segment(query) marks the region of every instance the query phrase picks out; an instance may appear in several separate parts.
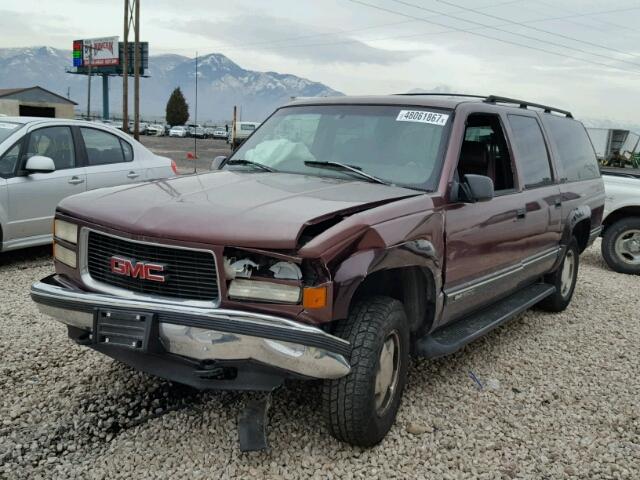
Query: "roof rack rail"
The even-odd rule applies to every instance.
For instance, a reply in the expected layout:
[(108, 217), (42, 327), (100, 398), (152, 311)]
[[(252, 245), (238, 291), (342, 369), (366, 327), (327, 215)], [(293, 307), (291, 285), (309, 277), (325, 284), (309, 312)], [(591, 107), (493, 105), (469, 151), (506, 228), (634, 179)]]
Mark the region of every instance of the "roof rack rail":
[(423, 93), (417, 92), (410, 92), (412, 93), (407, 93), (393, 94), (400, 96), (435, 96), (458, 97), (465, 97), (474, 98), (487, 99), (486, 95), (463, 94), (457, 93), (445, 93), (427, 92)]
[(546, 113), (550, 113), (554, 112), (562, 114), (569, 118), (574, 118), (571, 112), (552, 107), (545, 105), (530, 102), (522, 100), (515, 99), (493, 95), (490, 95), (485, 98), (484, 103), (496, 103), (517, 104), (520, 108), (527, 109), (528, 107), (532, 107), (542, 109)]

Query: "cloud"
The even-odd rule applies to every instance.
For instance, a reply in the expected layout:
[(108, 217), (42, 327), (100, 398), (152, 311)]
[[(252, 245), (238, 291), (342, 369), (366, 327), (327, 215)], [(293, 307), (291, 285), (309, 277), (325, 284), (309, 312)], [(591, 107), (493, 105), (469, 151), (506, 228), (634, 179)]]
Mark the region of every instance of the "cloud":
[(388, 65), (405, 62), (423, 53), (403, 50), (388, 50), (375, 47), (342, 33), (334, 33), (320, 32), (307, 25), (279, 17), (260, 15), (241, 15), (214, 22), (200, 19), (186, 21), (176, 27), (183, 31), (229, 45), (223, 50), (232, 54), (236, 50), (253, 51), (274, 54), (283, 57), (309, 61), (315, 63), (332, 63)]

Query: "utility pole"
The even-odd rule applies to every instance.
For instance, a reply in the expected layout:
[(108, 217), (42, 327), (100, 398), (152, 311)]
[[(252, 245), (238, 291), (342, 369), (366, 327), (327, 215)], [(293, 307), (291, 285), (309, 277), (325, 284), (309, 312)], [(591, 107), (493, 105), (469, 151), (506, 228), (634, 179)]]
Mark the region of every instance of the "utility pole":
[(91, 93), (91, 80), (92, 74), (93, 52), (93, 45), (89, 45), (89, 55), (88, 78), (88, 83), (87, 106), (87, 115), (86, 113), (87, 120), (90, 120)]
[(123, 56), (123, 109), (122, 120), (123, 124), (122, 128), (125, 133), (128, 133), (128, 78), (129, 74), (128, 47), (128, 38), (130, 21), (130, 9), (129, 0), (124, 0), (124, 23)]
[(132, 0), (135, 4), (135, 11), (134, 32), (135, 36), (134, 43), (134, 69), (135, 67), (134, 76), (134, 139), (139, 140), (139, 96), (141, 58), (140, 45), (140, 27), (139, 23), (140, 13), (140, 0)]
[(195, 123), (194, 132), (194, 173), (197, 173), (197, 136), (198, 114), (198, 52), (196, 52), (195, 61), (195, 114), (194, 125)]

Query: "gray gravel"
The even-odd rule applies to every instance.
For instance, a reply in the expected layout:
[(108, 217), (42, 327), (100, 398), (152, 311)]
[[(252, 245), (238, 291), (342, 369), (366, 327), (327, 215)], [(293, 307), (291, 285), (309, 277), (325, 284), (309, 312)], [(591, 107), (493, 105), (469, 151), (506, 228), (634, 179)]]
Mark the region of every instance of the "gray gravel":
[(48, 248), (0, 255), (0, 322), (0, 477), (13, 478), (353, 478), (540, 478), (640, 479), (640, 364), (640, 278), (611, 273), (601, 259), (598, 244), (583, 255), (579, 283), (572, 305), (561, 315), (531, 311), (449, 358), (436, 361), (415, 360), (396, 425), (380, 446), (366, 451), (333, 441), (321, 424), (318, 384), (295, 383), (276, 393), (270, 419), (270, 452), (243, 454), (237, 448), (236, 414), (249, 396), (229, 393), (202, 393), (144, 375), (67, 340), (65, 329), (37, 312), (28, 295), (29, 284), (52, 271)]

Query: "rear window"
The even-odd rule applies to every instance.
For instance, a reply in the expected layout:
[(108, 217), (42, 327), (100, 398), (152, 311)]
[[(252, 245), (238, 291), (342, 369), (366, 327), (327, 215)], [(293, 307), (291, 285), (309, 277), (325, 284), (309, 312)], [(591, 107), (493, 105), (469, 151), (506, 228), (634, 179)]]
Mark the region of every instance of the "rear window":
[(595, 153), (585, 128), (581, 123), (572, 119), (550, 115), (542, 115), (543, 122), (550, 137), (556, 148), (559, 162), (560, 176), (563, 181), (577, 181), (598, 178), (600, 174)]
[(517, 163), (525, 184), (525, 188), (532, 188), (552, 183), (551, 170), (547, 151), (544, 138), (536, 118), (519, 115), (508, 115), (509, 122), (513, 136), (513, 141), (516, 151), (516, 157)]
[(93, 166), (119, 163), (132, 160), (132, 154), (130, 145), (123, 141), (118, 137), (109, 133), (100, 130), (89, 128), (80, 128), (86, 149), (89, 165)]

